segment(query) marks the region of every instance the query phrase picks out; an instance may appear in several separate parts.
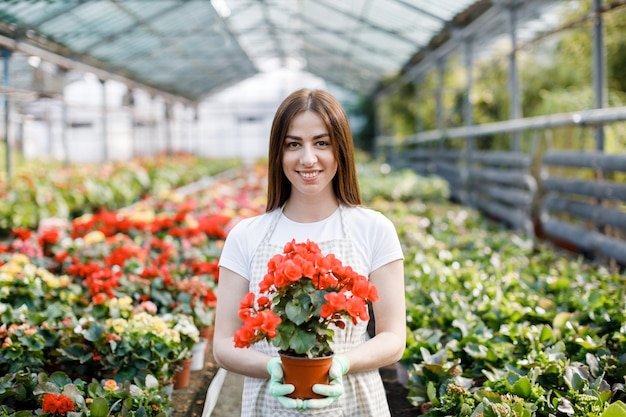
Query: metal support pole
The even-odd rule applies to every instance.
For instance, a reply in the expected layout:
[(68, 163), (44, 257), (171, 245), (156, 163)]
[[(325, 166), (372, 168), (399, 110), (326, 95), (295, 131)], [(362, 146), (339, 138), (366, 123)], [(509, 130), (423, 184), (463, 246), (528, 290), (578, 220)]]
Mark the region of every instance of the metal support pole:
[[(509, 101), (510, 105), (509, 114), (510, 119), (520, 119), (522, 116), (522, 109), (520, 91), (520, 84), (517, 63), (517, 18), (516, 5), (512, 3), (508, 8), (508, 19), (511, 48), (511, 52), (509, 56), (509, 73), (508, 77), (509, 95)], [(519, 133), (515, 132), (513, 136), (512, 151), (519, 151)]]
[[(473, 115), (473, 110), (471, 96), (473, 85), (473, 40), (471, 37), (464, 40), (464, 61), (466, 77), (464, 103), (463, 110), (464, 122), (466, 126), (470, 126), (474, 124)], [(473, 198), (471, 178), (469, 174), (472, 167), (472, 155), (474, 148), (475, 137), (466, 138), (465, 156), (466, 174), (465, 191), (468, 201), (465, 202), (474, 205)]]
[[(443, 99), (444, 81), (445, 63), (444, 58), (440, 57), (437, 60), (436, 68), (437, 72), (436, 102), (436, 117), (437, 129), (442, 133), (445, 127), (444, 118), (444, 106)], [(444, 149), (444, 141), (443, 139), (439, 141), (438, 148), (440, 150)], [(435, 165), (437, 162), (435, 159)]]
[(165, 128), (166, 150), (166, 154), (169, 155), (173, 154), (172, 147), (172, 143), (171, 120), (171, 114), (173, 110), (172, 107), (171, 102), (166, 100), (164, 105), (165, 121)]
[(61, 137), (63, 152), (63, 163), (66, 168), (70, 165), (69, 147), (68, 142), (67, 131), (68, 107), (63, 95), (61, 98)]
[(3, 94), (3, 100), (2, 102), (4, 110), (4, 129), (5, 155), (5, 159), (7, 179), (11, 178), (13, 173), (12, 169), (11, 150), (9, 138), (10, 108), (10, 103), (8, 90), (9, 86), (9, 67), (11, 52), (8, 48), (2, 48), (3, 66), (3, 86), (5, 90), (5, 94)]
[[(595, 108), (599, 109), (605, 107), (606, 101), (606, 66), (605, 64), (606, 56), (604, 44), (604, 28), (602, 10), (603, 4), (603, 0), (593, 0), (594, 13), (593, 30), (593, 49), (592, 53), (593, 57), (593, 77), (592, 81), (593, 85), (594, 101)], [(604, 125), (601, 124), (594, 127), (595, 147), (596, 151), (603, 152), (605, 145), (605, 138)], [(601, 168), (597, 168), (595, 173), (598, 180), (603, 181), (605, 174)], [(602, 225), (597, 225), (597, 229), (603, 234), (607, 227)], [(602, 199), (597, 199), (596, 203), (600, 206), (603, 202)]]
[(63, 162), (65, 167), (69, 166), (70, 162), (67, 125), (68, 125), (68, 108), (67, 103), (65, 99), (64, 92), (65, 82), (67, 74), (67, 70), (63, 69), (59, 69), (62, 73), (63, 87), (60, 99), (61, 101), (61, 141), (63, 152)]
[(108, 161), (109, 157), (108, 130), (107, 105), (106, 90), (106, 80), (100, 80), (102, 87), (102, 105), (101, 109), (102, 131), (102, 142), (103, 156), (102, 161), (104, 162)]
[[(374, 151), (373, 156), (376, 157), (380, 156), (380, 140), (381, 136), (385, 133), (382, 128), (383, 124), (382, 125), (381, 106), (381, 102), (383, 101), (383, 97), (381, 95), (377, 95), (371, 99), (374, 100), (374, 130), (375, 134), (373, 146)], [(394, 149), (393, 146), (389, 146), (390, 150), (385, 151), (387, 154), (382, 156), (387, 160), (389, 159), (389, 153), (393, 153)]]
[(53, 124), (54, 124), (52, 107), (53, 105), (52, 100), (47, 98), (42, 101), (44, 112), (44, 117), (46, 137), (46, 150), (45, 148), (46, 155), (42, 155), (49, 158), (54, 156), (54, 151), (55, 145)]
[[(420, 85), (423, 81), (423, 77), (420, 73), (413, 82), (415, 86), (414, 91), (414, 98), (417, 104), (415, 109), (419, 109), (419, 103), (421, 99), (422, 95), (422, 90)], [(420, 115), (418, 110), (416, 110), (415, 117), (415, 130), (417, 134), (424, 129), (423, 119)]]
[(193, 137), (195, 122), (195, 109), (190, 106), (185, 106), (184, 119), (184, 124), (183, 128), (187, 137), (186, 139), (187, 145), (187, 152), (193, 155)]
[[(602, 12), (603, 0), (594, 0), (593, 4), (594, 10), (593, 41), (593, 88), (595, 108), (602, 108), (606, 107), (606, 88), (607, 84), (606, 77), (606, 53), (604, 43), (604, 28)], [(595, 127), (595, 149), (598, 151), (603, 151), (605, 138), (604, 129), (604, 125), (599, 125)]]
[(200, 148), (198, 143), (198, 139), (200, 136), (200, 132), (199, 111), (198, 104), (195, 104), (193, 108), (193, 135), (191, 145), (191, 149), (190, 149), (193, 154), (196, 154)]
[(465, 90), (464, 105), (463, 110), (464, 122), (466, 126), (470, 126), (474, 124), (473, 117), (473, 110), (471, 98), (471, 94), (473, 86), (473, 38), (467, 38), (464, 43), (464, 60), (466, 77)]
[(436, 67), (437, 75), (436, 100), (436, 121), (437, 129), (442, 130), (444, 129), (444, 113), (443, 98), (444, 80), (445, 62), (443, 58), (438, 58)]
[(150, 114), (149, 119), (151, 128), (150, 129), (150, 134), (148, 138), (148, 150), (147, 155), (154, 156), (159, 152), (159, 127), (158, 125), (159, 119), (155, 117), (155, 106), (156, 96), (152, 95), (150, 98)]
[(135, 159), (138, 155), (137, 133), (136, 124), (135, 104), (134, 93), (133, 89), (129, 86), (126, 93), (126, 99), (124, 104), (128, 106), (128, 110), (130, 117), (130, 128), (131, 134), (132, 152), (131, 157)]

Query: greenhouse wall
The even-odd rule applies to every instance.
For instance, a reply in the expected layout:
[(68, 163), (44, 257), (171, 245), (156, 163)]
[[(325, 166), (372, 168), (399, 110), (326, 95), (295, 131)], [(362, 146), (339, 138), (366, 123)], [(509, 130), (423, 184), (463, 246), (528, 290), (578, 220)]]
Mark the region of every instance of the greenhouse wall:
[[(167, 153), (187, 152), (203, 156), (221, 158), (240, 158), (250, 161), (266, 157), (269, 133), (274, 112), (285, 95), (300, 87), (327, 87), (322, 80), (307, 73), (286, 70), (261, 75), (226, 89), (205, 99), (195, 106), (181, 103), (168, 103), (161, 97), (151, 95), (140, 89), (133, 90), (131, 105), (127, 86), (113, 80), (102, 82), (90, 74), (73, 74), (67, 78), (74, 79), (66, 85), (62, 96), (38, 97), (30, 96), (12, 98), (9, 137), (13, 148), (21, 152), (26, 159), (51, 158), (76, 163), (95, 163), (110, 160), (127, 160), (136, 156), (146, 156)], [(106, 111), (103, 113), (103, 88), (106, 93)]]

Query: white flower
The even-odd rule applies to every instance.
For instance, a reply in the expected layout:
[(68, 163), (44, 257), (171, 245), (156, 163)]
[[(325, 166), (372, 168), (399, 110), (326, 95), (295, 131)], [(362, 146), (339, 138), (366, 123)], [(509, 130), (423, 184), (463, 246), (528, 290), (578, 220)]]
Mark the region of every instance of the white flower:
[(148, 374), (146, 377), (145, 381), (145, 385), (147, 389), (152, 389), (157, 388), (159, 387), (159, 383), (157, 379), (151, 374)]
[(184, 335), (188, 336), (195, 342), (199, 342), (199, 331), (193, 322), (188, 316), (180, 315), (173, 329)]
[(130, 392), (131, 396), (136, 398), (141, 397), (143, 397), (144, 394), (142, 389), (137, 386), (133, 384), (131, 384), (130, 387)]

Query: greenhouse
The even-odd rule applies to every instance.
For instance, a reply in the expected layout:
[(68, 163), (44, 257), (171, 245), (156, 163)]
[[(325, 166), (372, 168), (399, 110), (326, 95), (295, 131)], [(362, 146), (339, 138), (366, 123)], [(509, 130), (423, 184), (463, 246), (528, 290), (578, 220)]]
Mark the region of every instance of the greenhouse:
[[(0, 112), (0, 416), (15, 417), (215, 417), (270, 414), (260, 403), (264, 395), (291, 415), (367, 415), (361, 403), (377, 402), (353, 388), (370, 373), (387, 401), (381, 416), (626, 417), (626, 0), (6, 0), (0, 2), (0, 47), (2, 51)], [(229, 267), (236, 238), (251, 247), (258, 237), (241, 229), (278, 211), (296, 231), (330, 218), (326, 212), (300, 221), (288, 211), (309, 192), (286, 170), (290, 162), (313, 155), (336, 165), (327, 183), (341, 231), (315, 232), (357, 238), (357, 259), (365, 246), (394, 246), (368, 226), (349, 228), (343, 212), (371, 209), (394, 225), (401, 254), (359, 276), (363, 262), (346, 269), (322, 243), (325, 258), (308, 242), (310, 264), (294, 259), (299, 269), (339, 277), (320, 294), (279, 295), (264, 305), (242, 300), (231, 350), (221, 347), (219, 315), (235, 307), (224, 307), (233, 277), (254, 281)], [(282, 348), (331, 341), (333, 366), (322, 377), (341, 392), (294, 399), (275, 390), (288, 384), (284, 358), (278, 375), (269, 363), (257, 372), (260, 339), (242, 331), (260, 314), (278, 314), (282, 307), (288, 314), (262, 327), (268, 346)], [(336, 120), (326, 121), (313, 105), (296, 114), (276, 143), (285, 98), (303, 87), (330, 93), (345, 111), (354, 149), (344, 161)], [(397, 355), (391, 351), (393, 336), (391, 291), (380, 286), (394, 261), (402, 270), (406, 326)], [(311, 305), (333, 322), (307, 334), (286, 325), (300, 305)], [(369, 333), (361, 344), (340, 350), (331, 340), (353, 326)], [(330, 132), (315, 136), (312, 152), (298, 122), (309, 113)], [(328, 172), (298, 169), (303, 184), (317, 184)], [(254, 378), (263, 388), (254, 411), (245, 406)], [(258, 239), (259, 249), (283, 229), (273, 223)], [(244, 335), (258, 344), (251, 356), (232, 354), (245, 344)], [(305, 251), (293, 239), (284, 245), (285, 256)], [(362, 297), (364, 311), (334, 297)], [(267, 253), (267, 276), (280, 263)], [(358, 187), (348, 187), (352, 160)]]

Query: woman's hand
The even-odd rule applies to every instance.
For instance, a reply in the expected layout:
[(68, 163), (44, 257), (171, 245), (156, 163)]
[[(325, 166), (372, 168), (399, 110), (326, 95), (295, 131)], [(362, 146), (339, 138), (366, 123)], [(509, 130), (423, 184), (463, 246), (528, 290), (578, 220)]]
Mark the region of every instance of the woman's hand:
[(319, 399), (310, 399), (304, 401), (304, 409), (314, 409), (325, 408), (331, 404), (344, 394), (343, 377), (348, 371), (350, 367), (349, 361), (344, 355), (338, 354), (333, 357), (333, 361), (329, 371), (330, 384), (317, 384), (313, 385), (312, 390), (314, 393), (325, 396), (327, 398)]
[(288, 409), (302, 409), (302, 405), (303, 401), (300, 399), (294, 399), (286, 396), (294, 391), (295, 389), (294, 385), (290, 384), (284, 384), (284, 375), (280, 358), (276, 357), (272, 357), (267, 364), (267, 369), (270, 375), (269, 393), (274, 397), (275, 397), (282, 406)]

